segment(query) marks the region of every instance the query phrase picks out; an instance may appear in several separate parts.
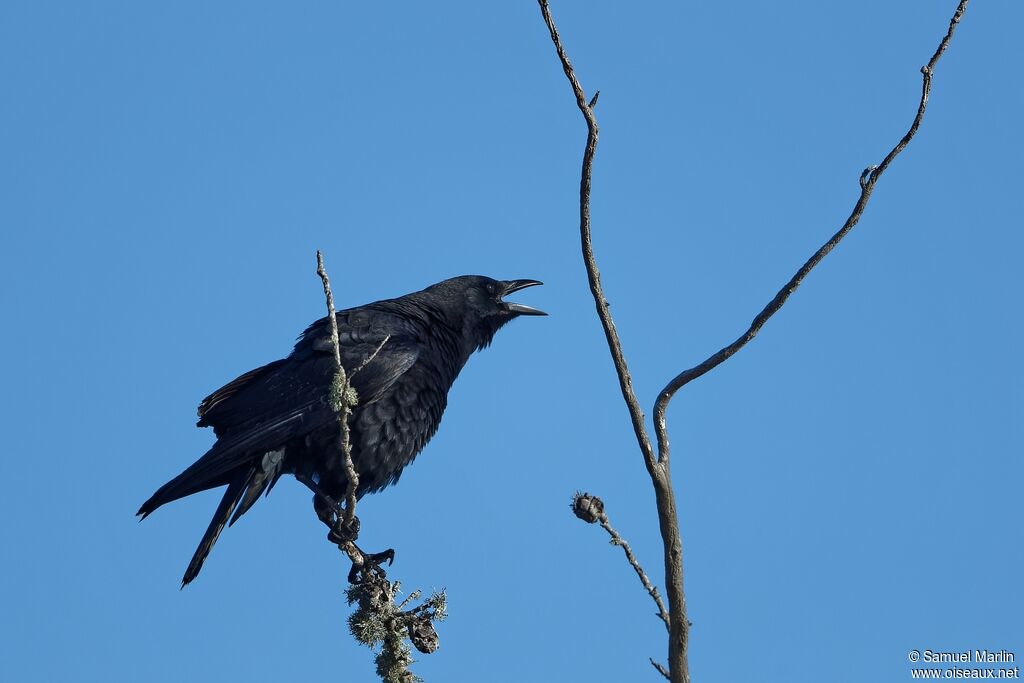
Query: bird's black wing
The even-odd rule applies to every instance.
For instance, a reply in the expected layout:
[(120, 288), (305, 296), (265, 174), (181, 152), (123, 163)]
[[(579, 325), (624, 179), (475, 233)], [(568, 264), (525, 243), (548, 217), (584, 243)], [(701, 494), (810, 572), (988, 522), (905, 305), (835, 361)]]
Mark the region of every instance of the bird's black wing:
[[(289, 357), (244, 374), (205, 399), (199, 406), (199, 426), (213, 426), (219, 439), (206, 454), (155, 493), (140, 509), (139, 514), (147, 515), (163, 504), (200, 491), (231, 483), (241, 470), (248, 470), (255, 461), (291, 440), (325, 425), (337, 417), (326, 401), (336, 365), (325, 318), (306, 329)], [(363, 308), (337, 313), (342, 362), (349, 374), (361, 367), (351, 378), (361, 406), (375, 401), (404, 373), (415, 364), (420, 352), (420, 344), (413, 325), (399, 314)]]
[[(305, 408), (324, 399), (335, 372), (333, 350), (327, 318), (316, 321), (303, 332), (290, 356), (244, 374), (204, 399), (198, 407), (198, 426), (212, 426), (219, 437), (246, 431), (254, 435), (260, 431), (257, 424), (272, 429), (276, 418), (289, 419), (296, 408)], [(342, 363), (348, 373), (363, 367), (349, 380), (358, 393), (360, 405), (373, 402), (416, 361), (420, 348), (414, 326), (401, 315), (364, 307), (338, 312), (336, 316)]]

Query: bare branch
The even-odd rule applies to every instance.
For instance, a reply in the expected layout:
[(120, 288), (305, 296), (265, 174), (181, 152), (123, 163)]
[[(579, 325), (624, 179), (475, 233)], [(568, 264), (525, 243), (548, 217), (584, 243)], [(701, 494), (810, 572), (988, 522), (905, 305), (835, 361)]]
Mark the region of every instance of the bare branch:
[[(753, 338), (769, 318), (777, 312), (810, 271), (829, 253), (858, 222), (880, 176), (916, 134), (926, 109), (934, 66), (946, 49), (969, 1), (960, 1), (946, 34), (928, 64), (922, 68), (923, 80), (922, 94), (917, 114), (909, 130), (878, 166), (868, 167), (860, 177), (861, 194), (844, 226), (818, 250), (755, 318), (748, 329), (741, 337), (700, 364), (677, 375), (660, 393), (655, 403), (654, 422), (658, 447), (656, 457), (646, 428), (643, 413), (635, 396), (629, 371), (603, 289), (591, 242), (590, 199), (592, 170), (599, 129), (594, 111), (598, 98), (597, 94), (588, 102), (563, 46), (546, 0), (537, 0), (562, 66), (587, 125), (588, 135), (583, 157), (580, 187), (580, 225), (581, 245), (590, 287), (618, 377), (622, 395), (628, 409), (635, 434), (655, 491), (661, 533), (664, 546), (665, 578), (670, 610), (669, 670), (652, 660), (652, 666), (674, 683), (689, 682), (687, 655), (689, 628), (683, 586), (682, 548), (669, 465), (670, 448), (665, 415), (669, 402), (680, 388), (728, 359)], [(634, 565), (644, 583), (642, 570)]]
[(317, 258), (317, 273), (322, 281), (325, 294), (328, 313), (328, 323), (331, 334), (331, 342), (333, 349), (335, 358), (336, 366), (339, 370), (344, 371), (341, 361), (339, 337), (333, 296), (328, 275), (325, 268), (324, 261), (321, 251), (317, 250), (316, 254)]
[(622, 547), (627, 560), (637, 574), (643, 586), (655, 603), (658, 609), (658, 615), (664, 623), (667, 629), (670, 629), (670, 617), (658, 590), (652, 583), (632, 551), (628, 543), (611, 525), (602, 499), (588, 493), (577, 493), (573, 498), (571, 509), (578, 518), (590, 524), (597, 522), (607, 531), (611, 538), (611, 544)]
[[(338, 411), (338, 419), (340, 427), (340, 448), (347, 480), (346, 499), (344, 514), (344, 524), (351, 528), (355, 515), (359, 479), (352, 457), (348, 419), (355, 402), (352, 398), (346, 372), (341, 362), (340, 344), (333, 296), (322, 253), (317, 249), (317, 273), (322, 280), (328, 311), (328, 324), (331, 331), (331, 339), (336, 365), (336, 374), (332, 384), (332, 394), (336, 399), (334, 408)], [(345, 548), (346, 552), (352, 557), (351, 549)], [(373, 356), (381, 349), (378, 347)]]
[(354, 377), (370, 363), (378, 355), (385, 345), (390, 339), (391, 335), (387, 334), (373, 352), (362, 361), (358, 367), (354, 369), (350, 375), (350, 379)]
[(580, 229), (583, 257), (591, 290), (618, 376), (621, 391), (629, 411), (635, 433), (649, 471), (654, 475), (656, 462), (652, 445), (646, 430), (644, 416), (632, 386), (632, 381), (621, 345), (600, 280), (600, 274), (591, 243), (590, 199), (592, 168), (598, 140), (599, 130), (594, 110), (597, 103), (597, 93), (589, 104), (563, 46), (546, 0), (538, 0), (542, 13), (563, 68), (573, 90), (577, 105), (587, 122), (588, 134), (583, 159), (580, 188)]
[(670, 617), (656, 586), (651, 583), (632, 551), (627, 541), (619, 535), (617, 531), (613, 528), (606, 515), (600, 520), (601, 525), (611, 537), (611, 543), (622, 548), (628, 561), (637, 574), (644, 588), (650, 595), (658, 608), (658, 615), (665, 624), (667, 630), (670, 629)]
[(956, 10), (950, 21), (948, 30), (927, 65), (921, 68), (923, 77), (922, 92), (917, 112), (908, 131), (877, 166), (870, 166), (861, 174), (860, 181), (861, 192), (852, 212), (839, 231), (816, 251), (753, 320), (747, 330), (735, 341), (717, 352), (698, 365), (682, 372), (670, 381), (660, 393), (655, 404), (654, 420), (658, 443), (658, 463), (667, 463), (670, 451), (665, 415), (669, 403), (679, 389), (708, 372), (732, 356), (756, 336), (761, 328), (785, 303), (789, 297), (800, 285), (809, 272), (827, 255), (832, 251), (860, 220), (878, 180), (892, 162), (907, 146), (916, 134), (923, 118), (929, 99), (934, 68), (948, 46), (967, 6), (969, 0), (960, 0)]
[(669, 672), (663, 665), (656, 661), (652, 658), (650, 658), (650, 662), (655, 669), (667, 680), (672, 680)]
[(687, 618), (683, 582), (682, 545), (669, 467), (658, 464), (645, 424), (644, 416), (632, 386), (631, 378), (621, 345), (600, 280), (600, 275), (592, 247), (590, 220), (590, 200), (592, 168), (599, 130), (594, 110), (597, 96), (588, 103), (563, 46), (546, 0), (538, 0), (546, 24), (563, 68), (588, 127), (588, 135), (583, 157), (580, 188), (580, 225), (581, 247), (591, 291), (617, 374), (623, 399), (627, 406), (636, 438), (653, 485), (663, 545), (663, 553), (670, 622), (668, 647), (670, 672), (673, 683), (689, 683), (687, 655), (689, 623)]

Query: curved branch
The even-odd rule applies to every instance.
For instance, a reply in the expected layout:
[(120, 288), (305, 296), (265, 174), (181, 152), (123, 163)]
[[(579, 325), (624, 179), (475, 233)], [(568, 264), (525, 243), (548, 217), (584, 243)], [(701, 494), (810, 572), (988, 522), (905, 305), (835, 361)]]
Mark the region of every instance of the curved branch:
[(690, 382), (702, 376), (732, 356), (754, 338), (766, 322), (779, 310), (808, 274), (828, 253), (832, 251), (860, 220), (878, 180), (892, 162), (907, 146), (916, 134), (922, 121), (928, 103), (935, 65), (946, 50), (965, 10), (969, 0), (961, 0), (950, 22), (948, 30), (929, 62), (921, 70), (923, 77), (922, 92), (916, 116), (907, 132), (878, 165), (865, 169), (860, 178), (861, 192), (852, 212), (842, 227), (810, 257), (753, 320), (748, 328), (740, 337), (699, 364), (680, 373), (670, 381), (660, 393), (655, 403), (654, 422), (658, 445), (658, 462), (663, 464), (668, 462), (670, 451), (665, 415), (668, 406), (677, 391)]
[(546, 0), (538, 0), (544, 18), (565, 74), (571, 85), (577, 105), (584, 117), (588, 128), (588, 135), (583, 158), (580, 187), (580, 231), (582, 252), (591, 291), (618, 377), (621, 392), (628, 409), (635, 434), (649, 472), (653, 476), (657, 475), (655, 454), (646, 428), (644, 415), (634, 391), (628, 367), (611, 313), (601, 285), (600, 273), (593, 251), (591, 239), (590, 203), (592, 167), (598, 141), (599, 127), (594, 111), (599, 97), (599, 92), (588, 102), (563, 46)]

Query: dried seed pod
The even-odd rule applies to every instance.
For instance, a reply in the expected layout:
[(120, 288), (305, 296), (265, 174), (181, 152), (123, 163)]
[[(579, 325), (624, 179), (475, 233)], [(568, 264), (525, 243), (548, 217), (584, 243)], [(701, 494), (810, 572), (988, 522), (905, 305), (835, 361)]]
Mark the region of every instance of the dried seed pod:
[(577, 492), (573, 499), (571, 507), (574, 514), (580, 519), (590, 524), (600, 521), (604, 515), (604, 506), (603, 502), (599, 497), (584, 493)]
[(439, 639), (437, 634), (429, 617), (425, 615), (420, 615), (410, 619), (407, 626), (409, 638), (416, 649), (420, 652), (426, 654), (430, 654), (436, 651), (439, 646)]

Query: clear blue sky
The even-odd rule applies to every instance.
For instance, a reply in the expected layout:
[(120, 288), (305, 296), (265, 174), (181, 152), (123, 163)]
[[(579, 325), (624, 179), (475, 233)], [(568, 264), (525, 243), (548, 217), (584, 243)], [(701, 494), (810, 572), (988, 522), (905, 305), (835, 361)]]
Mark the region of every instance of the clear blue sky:
[[(289, 478), (222, 537), (198, 581), (180, 592), (178, 580), (219, 498), (216, 492), (192, 497), (137, 523), (137, 505), (210, 446), (213, 434), (193, 427), (198, 399), (242, 372), (286, 354), (302, 328), (324, 312), (313, 252), (324, 249), (341, 307), (402, 294), (459, 273), (542, 279), (547, 285), (521, 296), (551, 317), (515, 321), (459, 377), (439, 434), (395, 487), (361, 505), (365, 546), (399, 550), (393, 573), (407, 588), (448, 588), (452, 618), (439, 628), (443, 647), (414, 668), (429, 681), (658, 680), (646, 657), (664, 658), (664, 631), (621, 553), (567, 510), (577, 487), (598, 493), (652, 575), (662, 575), (653, 498), (618, 391), (578, 254), (576, 185), (585, 132), (535, 3), (56, 2), (8, 0), (0, 6), (0, 280), (4, 477), (0, 678), (7, 681), (372, 680), (372, 657), (347, 634), (343, 558), (327, 542), (304, 489)], [(1021, 303), (1021, 2), (974, 2), (937, 74), (931, 107), (918, 138), (882, 180), (860, 225), (742, 354), (682, 392), (670, 411), (696, 681), (909, 681), (909, 649), (1005, 648), (1024, 658)], [(857, 177), (903, 134), (917, 105), (922, 66), (944, 32), (955, 2), (804, 2), (781, 3), (553, 2), (553, 10), (587, 93), (599, 87), (602, 134), (594, 178), (594, 238), (610, 300), (645, 410), (667, 378), (732, 340), (805, 258), (845, 220), (857, 194)]]

